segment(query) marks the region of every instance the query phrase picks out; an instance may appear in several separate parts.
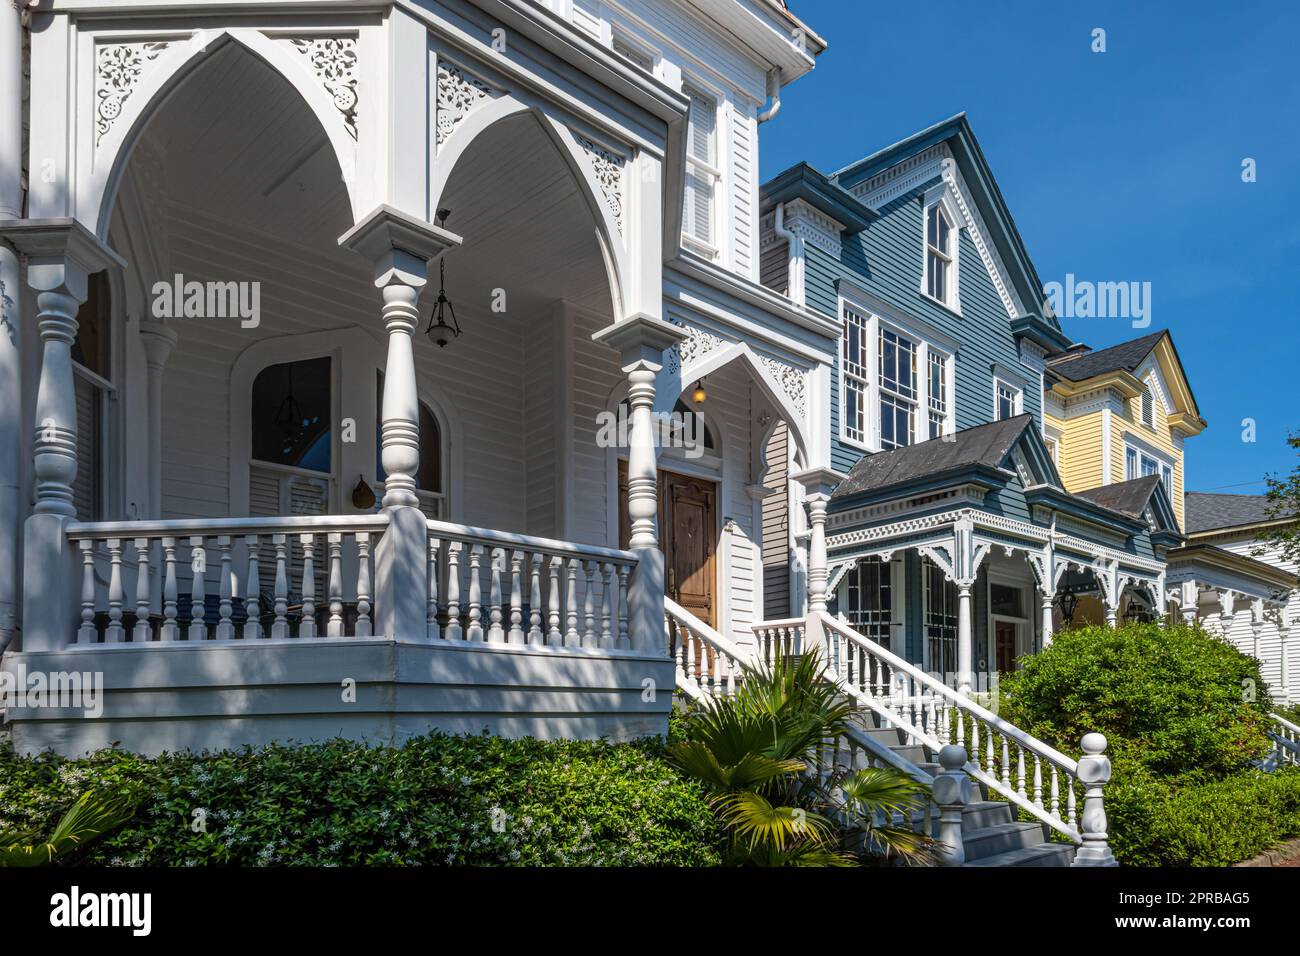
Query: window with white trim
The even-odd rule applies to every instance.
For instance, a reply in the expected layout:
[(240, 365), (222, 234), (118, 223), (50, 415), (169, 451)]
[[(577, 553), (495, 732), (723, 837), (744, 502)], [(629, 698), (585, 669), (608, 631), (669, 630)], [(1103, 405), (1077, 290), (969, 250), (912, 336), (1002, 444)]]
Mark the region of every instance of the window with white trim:
[(845, 436), (855, 442), (865, 443), (867, 439), (867, 398), (869, 389), (868, 370), (868, 319), (847, 306), (844, 311), (845, 323), (843, 338), (842, 364), (843, 384), (843, 428)]
[(877, 557), (867, 557), (859, 560), (846, 576), (846, 615), (851, 626), (860, 633), (886, 647), (890, 647), (893, 599), (892, 564)]
[(1173, 473), (1171, 465), (1130, 445), (1125, 445), (1125, 480), (1130, 480), (1151, 475), (1159, 475), (1166, 488), (1167, 494), (1173, 495)]
[(879, 437), (882, 450), (898, 448), (912, 443), (915, 430), (914, 425), (917, 408), (917, 344), (882, 326), (879, 333)]
[(941, 437), (946, 431), (948, 419), (948, 365), (946, 357), (936, 351), (928, 351), (928, 370), (929, 374), (927, 395), (928, 417), (929, 424), (928, 437), (932, 439)]
[(945, 304), (949, 304), (953, 286), (951, 273), (953, 264), (952, 246), (954, 231), (953, 226), (942, 203), (937, 201), (925, 209), (926, 250), (925, 269), (925, 289), (929, 296)]
[(683, 92), (689, 100), (684, 198), (683, 231), (686, 236), (709, 248), (716, 247), (714, 216), (717, 185), (721, 175), (717, 167), (717, 147), (718, 105), (715, 99), (695, 88), (684, 86)]
[(1022, 390), (1014, 385), (1001, 379), (995, 379), (994, 387), (995, 401), (995, 420), (1002, 420), (1020, 414), (1022, 406)]
[(954, 674), (957, 668), (958, 593), (955, 585), (938, 565), (926, 557), (923, 561), (923, 574), (925, 586), (924, 629), (926, 640), (926, 666), (930, 673), (936, 673), (943, 676)]
[(1050, 457), (1054, 464), (1059, 464), (1059, 444), (1058, 439), (1048, 436), (1044, 436), (1044, 442)]

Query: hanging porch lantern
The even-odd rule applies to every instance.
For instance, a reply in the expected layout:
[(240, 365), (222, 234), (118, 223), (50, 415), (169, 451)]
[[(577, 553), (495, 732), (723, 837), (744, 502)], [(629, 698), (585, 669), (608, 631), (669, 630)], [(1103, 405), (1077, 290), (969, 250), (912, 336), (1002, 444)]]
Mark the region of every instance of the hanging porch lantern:
[[(462, 333), (455, 315), (454, 307), (445, 294), (445, 258), (439, 257), (440, 285), (437, 299), (425, 334), (440, 348), (444, 348), (452, 338), (459, 337)], [(449, 209), (438, 209), (439, 227), (445, 227), (446, 220), (450, 213)], [(446, 322), (449, 314), (451, 323)]]
[(707, 398), (707, 394), (704, 388), (702, 378), (696, 384), (693, 393), (693, 401), (698, 405), (703, 404)]

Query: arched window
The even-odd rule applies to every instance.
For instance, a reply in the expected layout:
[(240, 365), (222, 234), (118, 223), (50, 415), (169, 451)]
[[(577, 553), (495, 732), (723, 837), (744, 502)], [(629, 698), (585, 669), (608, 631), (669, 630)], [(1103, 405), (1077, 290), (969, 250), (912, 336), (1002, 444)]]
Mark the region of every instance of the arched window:
[(251, 456), (249, 479), (249, 514), (268, 516), (328, 513), (330, 506), (330, 479), (333, 474), (333, 448), (332, 363), (328, 356), (267, 366), (257, 374), (251, 390), (250, 416)]

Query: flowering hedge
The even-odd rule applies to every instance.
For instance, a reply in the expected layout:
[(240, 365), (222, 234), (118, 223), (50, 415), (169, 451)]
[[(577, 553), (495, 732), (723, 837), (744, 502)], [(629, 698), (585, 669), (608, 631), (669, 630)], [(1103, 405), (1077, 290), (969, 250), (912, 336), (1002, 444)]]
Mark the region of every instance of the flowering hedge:
[(133, 865), (551, 865), (716, 866), (721, 837), (701, 791), (661, 757), (661, 741), (616, 744), (433, 734), (411, 740), (401, 748), (371, 747), (340, 740), (312, 746), (276, 746), (199, 755), (167, 754), (153, 760), (108, 750), (78, 761), (0, 753), (0, 829), (50, 828), (81, 792), (93, 788), (125, 793), (138, 804), (133, 820), (69, 859), (74, 863)]

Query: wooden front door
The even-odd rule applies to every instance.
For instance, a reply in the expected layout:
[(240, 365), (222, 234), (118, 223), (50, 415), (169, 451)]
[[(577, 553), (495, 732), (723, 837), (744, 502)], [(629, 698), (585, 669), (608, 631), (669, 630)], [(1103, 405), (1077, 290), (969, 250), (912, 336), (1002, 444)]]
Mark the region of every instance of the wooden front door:
[(1012, 621), (995, 620), (995, 655), (996, 671), (1004, 673), (1014, 672), (1017, 652), (1018, 625)]
[[(658, 474), (658, 524), (660, 549), (665, 553), (666, 593), (684, 608), (711, 626), (717, 627), (716, 575), (715, 556), (718, 533), (717, 520), (717, 482), (660, 470)], [(620, 547), (627, 547), (630, 536), (630, 524), (627, 514), (627, 483), (626, 462), (619, 462)]]

